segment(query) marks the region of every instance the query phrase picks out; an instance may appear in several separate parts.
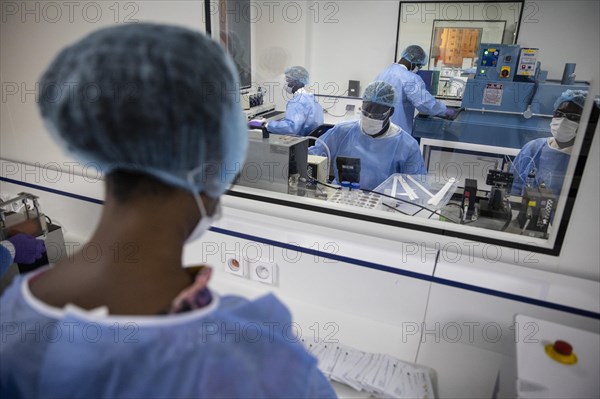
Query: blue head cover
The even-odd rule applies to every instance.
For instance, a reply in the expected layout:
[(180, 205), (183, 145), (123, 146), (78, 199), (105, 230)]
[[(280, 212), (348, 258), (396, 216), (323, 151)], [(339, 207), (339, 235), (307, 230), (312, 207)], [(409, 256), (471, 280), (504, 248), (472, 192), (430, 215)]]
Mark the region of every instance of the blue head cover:
[(419, 66), (425, 65), (427, 62), (427, 55), (425, 51), (420, 46), (416, 45), (411, 45), (406, 47), (401, 54), (401, 57), (405, 59), (410, 62)]
[(560, 97), (558, 98), (554, 104), (554, 110), (556, 111), (563, 103), (568, 102), (572, 102), (579, 106), (583, 109), (586, 99), (587, 91), (579, 90), (567, 90), (562, 93)]
[(222, 195), (241, 168), (247, 148), (247, 130), (239, 102), (238, 76), (232, 61), (220, 45), (201, 33), (180, 27), (152, 24), (127, 24), (97, 31), (61, 51), (41, 78), (40, 110), (49, 129), (75, 157), (97, 164), (105, 174), (120, 169), (147, 173), (168, 184), (213, 197)]
[(394, 87), (386, 82), (380, 81), (376, 81), (369, 84), (366, 88), (363, 95), (363, 101), (367, 101), (391, 107), (395, 106), (396, 97), (396, 93)]
[(305, 86), (309, 84), (309, 73), (304, 67), (300, 66), (293, 66), (287, 68), (284, 72), (285, 76), (288, 81), (294, 82), (298, 82)]

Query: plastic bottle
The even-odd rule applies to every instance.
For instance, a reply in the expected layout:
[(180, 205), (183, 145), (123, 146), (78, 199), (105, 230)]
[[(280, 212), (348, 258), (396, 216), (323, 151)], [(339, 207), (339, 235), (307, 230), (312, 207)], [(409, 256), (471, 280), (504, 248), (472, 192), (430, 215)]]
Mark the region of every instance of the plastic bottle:
[(300, 177), (300, 174), (296, 173), (289, 175), (288, 184), (288, 193), (291, 195), (297, 195), (298, 193), (298, 185)]
[(348, 181), (342, 181), (341, 186), (342, 193), (341, 194), (341, 200), (344, 202), (346, 202), (350, 200), (350, 191), (351, 183)]
[(354, 182), (352, 183), (351, 184), (351, 198), (353, 202), (353, 203), (357, 204), (360, 198), (360, 185), (358, 182)]

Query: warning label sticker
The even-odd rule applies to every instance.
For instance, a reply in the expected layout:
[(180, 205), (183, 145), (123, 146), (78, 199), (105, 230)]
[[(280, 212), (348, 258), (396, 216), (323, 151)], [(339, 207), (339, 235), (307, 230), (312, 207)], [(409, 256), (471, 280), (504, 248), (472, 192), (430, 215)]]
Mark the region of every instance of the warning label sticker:
[(503, 91), (503, 84), (491, 83), (487, 83), (483, 93), (483, 97), (482, 104), (485, 105), (491, 105), (500, 106), (502, 101)]

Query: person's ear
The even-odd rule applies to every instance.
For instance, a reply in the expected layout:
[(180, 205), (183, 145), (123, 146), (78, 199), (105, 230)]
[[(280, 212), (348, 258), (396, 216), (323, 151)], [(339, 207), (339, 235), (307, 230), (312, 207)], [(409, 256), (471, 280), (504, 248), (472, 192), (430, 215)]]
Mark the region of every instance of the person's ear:
[(388, 118), (392, 116), (394, 114), (395, 108), (396, 107), (391, 107), (390, 110), (390, 114), (389, 112)]

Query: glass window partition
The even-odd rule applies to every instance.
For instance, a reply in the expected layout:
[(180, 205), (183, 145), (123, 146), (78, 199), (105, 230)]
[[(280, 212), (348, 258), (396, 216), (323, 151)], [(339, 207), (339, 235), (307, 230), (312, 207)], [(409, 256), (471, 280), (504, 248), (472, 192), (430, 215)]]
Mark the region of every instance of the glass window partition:
[[(442, 234), (556, 255), (560, 251), (578, 182), (573, 176), (581, 171), (597, 123), (599, 108), (592, 104), (594, 95), (587, 82), (551, 81), (537, 60), (547, 43), (538, 43), (536, 48), (519, 46), (517, 38), (523, 2), (470, 3), (468, 19), (463, 3), (407, 3), (383, 1), (346, 2), (338, 1), (325, 10), (324, 3), (302, 4), (302, 19), (292, 23), (288, 15), (260, 19), (251, 26), (253, 36), (253, 85), (265, 89), (265, 103), (279, 104), (261, 114), (248, 113), (248, 118), (291, 119), (285, 112), (298, 98), (298, 94), (285, 92), (283, 73), (286, 66), (303, 65), (310, 73), (310, 82), (304, 89), (324, 109), (325, 123), (308, 136), (269, 133), (268, 127), (249, 130), (249, 149), (248, 158), (230, 195), (400, 227)], [(428, 53), (429, 67), (438, 68), (440, 60), (447, 67), (469, 72), (468, 76), (447, 76), (461, 80), (461, 95), (451, 115), (434, 116), (424, 112), (415, 115), (411, 134), (390, 127), (381, 138), (368, 137), (363, 126), (365, 122), (361, 98), (347, 97), (343, 79), (358, 81), (363, 90), (383, 68), (397, 61), (403, 46), (419, 43)], [(555, 103), (567, 90), (587, 92), (587, 98), (569, 98), (563, 115), (580, 113), (582, 124), (573, 125), (555, 116)], [(357, 42), (389, 50), (378, 58), (371, 54), (366, 63)], [(394, 33), (394, 38), (369, 28), (378, 17), (383, 21), (395, 21), (398, 26), (382, 26), (381, 30)], [(555, 137), (558, 131), (572, 134), (568, 139)], [(408, 147), (416, 149), (417, 157), (407, 157)], [(461, 9), (461, 18), (451, 17), (450, 11)], [(449, 50), (461, 56), (453, 60)], [(438, 93), (443, 86), (439, 76)]]

